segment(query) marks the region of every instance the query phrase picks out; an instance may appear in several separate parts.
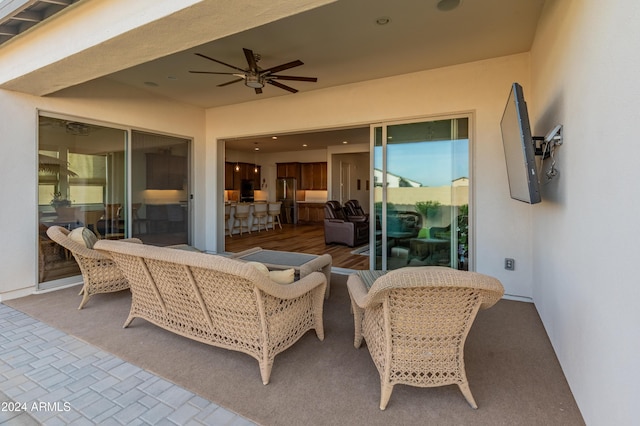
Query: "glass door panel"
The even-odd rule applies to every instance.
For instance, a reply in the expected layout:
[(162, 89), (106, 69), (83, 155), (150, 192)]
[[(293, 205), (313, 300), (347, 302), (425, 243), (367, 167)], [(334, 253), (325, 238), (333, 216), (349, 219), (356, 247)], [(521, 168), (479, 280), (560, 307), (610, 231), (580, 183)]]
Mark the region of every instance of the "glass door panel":
[(141, 239), (144, 243), (161, 246), (190, 243), (189, 225), (189, 153), (190, 141), (186, 139), (137, 131), (132, 131), (131, 166), (131, 217), (132, 235)]
[(54, 224), (71, 230), (80, 227), (88, 227), (100, 238), (124, 238), (128, 224), (122, 208), (126, 205), (125, 180), (125, 152), (127, 136), (124, 130), (53, 117), (39, 116), (38, 225), (39, 289), (65, 284), (65, 280), (81, 274), (72, 255), (47, 237), (46, 229)]
[(391, 124), (373, 128), (374, 194), (374, 208), (377, 227), (376, 238), (376, 258), (371, 260), (376, 269), (390, 270), (408, 266), (436, 265), (464, 269), (468, 268), (469, 143), (468, 136), (468, 117), (413, 123)]

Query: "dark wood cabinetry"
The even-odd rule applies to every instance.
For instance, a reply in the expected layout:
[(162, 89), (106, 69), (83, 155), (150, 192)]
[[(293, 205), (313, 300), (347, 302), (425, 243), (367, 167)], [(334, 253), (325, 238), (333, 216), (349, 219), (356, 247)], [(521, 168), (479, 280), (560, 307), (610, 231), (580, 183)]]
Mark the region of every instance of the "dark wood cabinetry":
[(301, 176), (300, 189), (305, 190), (327, 190), (327, 162), (313, 162), (311, 163), (301, 163)]
[(181, 190), (185, 187), (187, 180), (187, 158), (182, 156), (177, 156), (166, 154), (159, 154), (151, 153), (146, 155), (146, 189), (157, 189), (164, 190), (168, 189)]
[(290, 162), (288, 163), (277, 163), (277, 178), (293, 178), (300, 179), (300, 163), (296, 162)]
[[(233, 163), (227, 162), (225, 165), (225, 190), (240, 190), (241, 186), (242, 180), (249, 180), (253, 181), (253, 186), (255, 190), (260, 190), (261, 186), (261, 167), (254, 164), (246, 163)], [(237, 165), (238, 170), (235, 169)]]
[(234, 171), (235, 165), (234, 163), (226, 162), (225, 165), (225, 182), (224, 184), (225, 190), (233, 190), (234, 188)]
[(320, 223), (324, 221), (324, 204), (320, 203), (298, 203), (298, 221), (302, 223)]

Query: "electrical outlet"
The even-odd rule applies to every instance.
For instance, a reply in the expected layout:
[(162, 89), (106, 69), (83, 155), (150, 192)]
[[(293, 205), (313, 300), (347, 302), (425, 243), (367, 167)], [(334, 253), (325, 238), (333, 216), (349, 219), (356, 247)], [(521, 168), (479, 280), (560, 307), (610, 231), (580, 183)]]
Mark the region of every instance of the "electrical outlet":
[(511, 270), (512, 272), (515, 268), (515, 260), (512, 258), (505, 258), (504, 267), (507, 270)]

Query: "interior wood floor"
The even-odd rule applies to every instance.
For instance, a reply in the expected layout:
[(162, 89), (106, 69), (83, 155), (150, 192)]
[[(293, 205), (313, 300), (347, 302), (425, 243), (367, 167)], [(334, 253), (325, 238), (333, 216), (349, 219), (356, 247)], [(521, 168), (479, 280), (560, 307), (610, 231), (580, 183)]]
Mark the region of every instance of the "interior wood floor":
[(298, 225), (288, 224), (283, 224), (281, 229), (255, 231), (241, 235), (235, 234), (231, 237), (225, 236), (225, 252), (239, 252), (256, 246), (265, 249), (315, 254), (330, 254), (332, 258), (332, 266), (342, 268), (358, 270), (369, 269), (369, 256), (350, 253), (357, 248), (336, 244), (326, 245), (324, 239), (324, 226), (311, 224)]

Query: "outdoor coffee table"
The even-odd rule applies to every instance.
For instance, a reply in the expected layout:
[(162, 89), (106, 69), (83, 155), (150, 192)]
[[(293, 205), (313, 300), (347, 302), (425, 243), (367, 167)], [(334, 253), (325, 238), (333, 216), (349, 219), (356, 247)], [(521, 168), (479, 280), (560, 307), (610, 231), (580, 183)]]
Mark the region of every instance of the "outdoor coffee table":
[(319, 271), (325, 275), (327, 283), (325, 295), (325, 299), (329, 298), (330, 288), (330, 282), (332, 259), (329, 254), (317, 255), (301, 253), (271, 250), (263, 249), (259, 247), (255, 247), (238, 253), (231, 254), (231, 258), (247, 261), (260, 262), (269, 268), (278, 269), (286, 269), (293, 268), (301, 279), (312, 272)]

